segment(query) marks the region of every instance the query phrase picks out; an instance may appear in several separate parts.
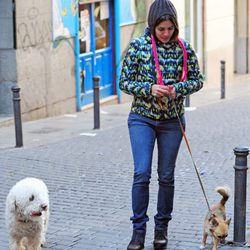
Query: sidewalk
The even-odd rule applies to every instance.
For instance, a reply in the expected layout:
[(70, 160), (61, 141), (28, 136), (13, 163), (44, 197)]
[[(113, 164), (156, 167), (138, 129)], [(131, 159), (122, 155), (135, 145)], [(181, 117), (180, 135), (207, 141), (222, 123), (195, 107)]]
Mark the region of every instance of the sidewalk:
[[(97, 132), (93, 130), (94, 124), (94, 117), (93, 110), (90, 109), (85, 111), (76, 113), (59, 116), (23, 123), (23, 139), (24, 147), (30, 147), (44, 145), (73, 137), (82, 136), (86, 136), (85, 133), (90, 133), (89, 137)], [(220, 86), (212, 88), (206, 86), (200, 91), (190, 96), (190, 109), (210, 104), (224, 102), (238, 97), (250, 95), (250, 75), (239, 75), (231, 82), (226, 85), (226, 90), (225, 99), (221, 99)], [(112, 127), (123, 125), (126, 120), (130, 107), (130, 102), (124, 104), (110, 105), (101, 107), (100, 116), (100, 130)], [(15, 134), (14, 127), (8, 126), (14, 124), (14, 117), (0, 117), (0, 127), (1, 131), (0, 136), (0, 149), (15, 147)]]
[[(101, 129), (93, 130), (93, 110), (67, 115), (23, 123), (23, 136), (24, 148), (15, 148), (15, 132), (13, 126), (0, 127), (0, 166), (1, 170), (0, 181), (0, 249), (7, 250), (7, 233), (4, 226), (4, 202), (9, 189), (18, 180), (27, 176), (33, 176), (43, 179), (48, 186), (50, 192), (51, 214), (45, 249), (54, 250), (108, 250), (125, 250), (131, 236), (131, 223), (129, 219), (131, 212), (131, 200), (130, 196), (132, 177), (132, 160), (126, 122), (130, 104), (126, 104), (105, 106), (101, 108)], [(250, 146), (249, 130), (250, 126), (250, 82), (247, 75), (227, 86), (225, 100), (220, 100), (220, 90), (206, 88), (190, 97), (191, 107), (187, 109), (186, 115), (187, 125), (187, 135), (209, 199), (210, 203), (219, 202), (220, 196), (212, 191), (219, 185), (230, 185), (233, 193), (234, 183), (234, 159), (233, 148), (237, 146)], [(199, 250), (202, 233), (202, 224), (207, 209), (191, 161), (184, 143), (182, 143), (176, 167), (176, 188), (173, 218), (169, 227), (169, 250)], [(150, 203), (148, 214), (150, 218), (146, 240), (146, 250), (152, 250), (153, 232), (153, 218), (155, 211), (157, 191), (156, 159), (153, 159), (153, 167), (150, 188)], [(233, 240), (233, 195), (227, 203), (227, 215), (232, 218), (228, 240)], [(247, 227), (250, 227), (250, 212), (249, 208), (250, 192), (247, 192), (248, 201), (247, 210)], [(223, 250), (240, 250), (240, 247), (222, 246)], [(207, 250), (212, 248), (209, 240)], [(250, 179), (248, 174), (248, 184)]]

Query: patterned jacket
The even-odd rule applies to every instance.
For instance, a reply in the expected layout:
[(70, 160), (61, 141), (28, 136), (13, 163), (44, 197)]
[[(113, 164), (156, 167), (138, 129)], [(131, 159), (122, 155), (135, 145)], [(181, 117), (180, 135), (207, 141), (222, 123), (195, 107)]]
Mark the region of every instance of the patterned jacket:
[[(159, 98), (155, 97), (151, 94), (151, 88), (153, 84), (156, 84), (156, 70), (152, 48), (152, 43), (150, 33), (147, 27), (144, 35), (131, 41), (124, 59), (119, 84), (121, 90), (130, 95), (134, 96), (131, 109), (134, 112), (146, 117), (158, 120), (165, 120), (177, 117), (169, 97), (165, 97), (160, 98), (161, 105), (159, 105)], [(189, 95), (200, 90), (203, 86), (203, 77), (200, 71), (196, 55), (193, 49), (187, 41), (183, 40), (184, 46), (186, 47), (188, 58), (188, 71), (187, 80), (183, 82), (179, 82), (183, 67), (183, 52), (178, 42), (173, 42), (165, 44), (157, 41), (157, 51), (163, 79), (165, 85), (170, 84), (174, 86), (176, 93), (175, 104), (180, 115), (184, 113), (184, 99), (186, 95)]]

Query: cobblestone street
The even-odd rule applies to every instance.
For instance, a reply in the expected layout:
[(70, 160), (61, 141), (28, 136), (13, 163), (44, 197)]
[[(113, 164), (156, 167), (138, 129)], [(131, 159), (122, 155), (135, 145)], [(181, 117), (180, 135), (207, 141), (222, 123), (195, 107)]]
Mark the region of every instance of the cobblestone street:
[[(44, 138), (51, 135), (51, 143), (40, 143), (34, 139), (36, 125), (45, 121), (39, 121), (32, 122), (33, 126), (23, 148), (14, 148), (6, 143), (12, 140), (10, 131), (13, 127), (1, 128), (0, 133), (1, 148), (0, 155), (0, 249), (7, 249), (8, 238), (4, 223), (4, 205), (8, 191), (15, 182), (27, 176), (42, 178), (47, 185), (50, 193), (51, 213), (45, 249), (56, 250), (94, 250), (101, 249), (105, 250), (126, 249), (132, 233), (132, 227), (129, 218), (131, 214), (131, 200), (130, 196), (132, 180), (132, 172), (133, 166), (126, 122), (129, 104), (104, 108), (110, 115), (102, 115), (101, 130), (93, 130), (90, 124), (86, 121), (84, 130), (80, 123), (69, 135), (59, 129), (61, 140), (53, 140), (53, 133), (44, 132)], [(234, 167), (235, 159), (233, 149), (238, 146), (250, 147), (250, 138), (249, 134), (250, 122), (250, 103), (249, 94), (240, 97), (200, 106), (193, 110), (186, 110), (187, 134), (195, 160), (201, 174), (208, 198), (210, 203), (218, 202), (221, 197), (214, 191), (215, 187), (222, 185), (229, 185), (232, 190), (232, 195), (227, 204), (227, 215), (232, 218), (228, 240), (232, 240), (233, 236)], [(173, 219), (170, 223), (168, 250), (192, 250), (199, 249), (201, 240), (203, 219), (207, 211), (207, 207), (186, 146), (183, 140), (178, 159), (176, 171), (175, 200)], [(150, 204), (148, 212), (150, 219), (147, 229), (146, 244), (146, 250), (152, 249), (153, 233), (154, 228), (153, 217), (156, 211), (157, 182), (156, 159), (154, 159), (152, 177), (150, 188)], [(248, 229), (250, 225), (250, 193), (248, 188), (247, 223)], [(56, 118), (48, 120), (60, 127), (60, 123)], [(24, 124), (24, 131), (29, 126)], [(250, 179), (248, 173), (248, 184)]]

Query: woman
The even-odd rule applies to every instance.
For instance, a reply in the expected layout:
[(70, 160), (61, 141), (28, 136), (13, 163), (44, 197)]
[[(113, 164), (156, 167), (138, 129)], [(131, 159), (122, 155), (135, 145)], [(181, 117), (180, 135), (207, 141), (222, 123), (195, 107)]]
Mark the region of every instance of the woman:
[[(157, 205), (157, 212), (154, 217), (155, 225), (154, 247), (162, 249), (166, 248), (168, 240), (167, 236), (168, 224), (172, 217), (174, 190), (174, 171), (178, 152), (182, 138), (182, 134), (179, 121), (174, 106), (175, 106), (182, 124), (185, 129), (184, 108), (184, 99), (186, 95), (189, 95), (201, 89), (203, 85), (203, 77), (200, 71), (197, 59), (194, 51), (187, 41), (181, 41), (184, 45), (187, 55), (187, 64), (188, 70), (186, 79), (181, 78), (184, 68), (184, 53), (178, 40), (179, 31), (176, 10), (173, 4), (168, 0), (155, 0), (150, 7), (148, 18), (148, 26), (145, 31), (144, 35), (131, 41), (124, 60), (120, 80), (120, 89), (126, 93), (134, 96), (130, 114), (128, 118), (128, 125), (134, 162), (134, 173), (132, 191), (132, 203), (133, 215), (131, 219), (133, 223), (133, 233), (132, 238), (128, 246), (127, 250), (136, 250), (143, 249), (144, 245), (146, 230), (146, 223), (149, 219), (147, 215), (147, 211), (149, 199), (149, 186), (151, 175), (152, 160), (155, 141), (157, 141), (158, 151), (158, 179), (159, 185)], [(154, 39), (156, 44), (155, 50), (152, 44)], [(160, 66), (157, 69), (157, 58)], [(162, 74), (162, 81), (159, 79)]]

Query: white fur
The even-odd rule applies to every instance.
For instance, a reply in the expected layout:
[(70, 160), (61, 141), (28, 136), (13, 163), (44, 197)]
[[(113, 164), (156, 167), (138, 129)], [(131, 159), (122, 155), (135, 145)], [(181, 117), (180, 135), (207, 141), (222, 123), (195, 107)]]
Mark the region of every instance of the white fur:
[(14, 185), (9, 192), (6, 201), (6, 222), (9, 232), (9, 249), (12, 250), (40, 250), (42, 245), (45, 243), (45, 235), (47, 230), (49, 215), (49, 199), (48, 190), (45, 184), (42, 180), (34, 178), (29, 177), (21, 180)]

